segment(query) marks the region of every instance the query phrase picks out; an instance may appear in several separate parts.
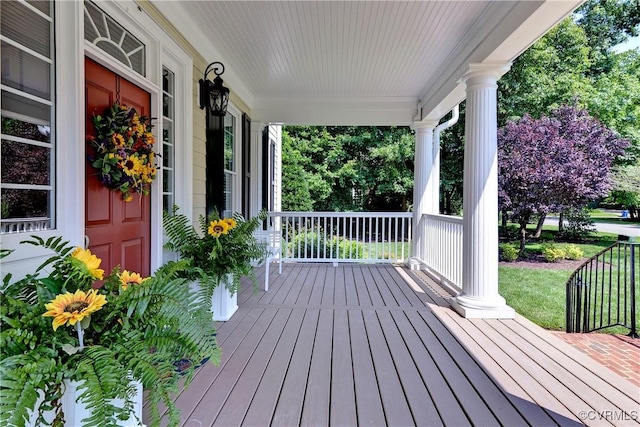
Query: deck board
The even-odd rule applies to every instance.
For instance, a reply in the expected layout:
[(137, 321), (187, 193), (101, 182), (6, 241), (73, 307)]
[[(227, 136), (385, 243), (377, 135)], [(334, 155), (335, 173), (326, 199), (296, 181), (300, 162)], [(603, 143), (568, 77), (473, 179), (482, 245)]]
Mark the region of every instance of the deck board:
[(291, 310), (285, 309), (278, 310), (270, 325), (260, 340), (258, 345), (255, 349), (229, 395), (228, 396), (214, 421), (211, 425), (216, 424), (228, 426), (235, 425), (240, 425), (252, 401), (261, 379), (264, 374), (271, 356), (275, 350), (278, 341), (291, 314)]
[(397, 370), (397, 365), (395, 365), (390, 353), (390, 349), (384, 336), (377, 316), (375, 311), (368, 310), (363, 312), (364, 319), (376, 374), (376, 381), (380, 384), (384, 384), (384, 387), (380, 387), (380, 392), (381, 398), (385, 412), (386, 423), (389, 425), (397, 425), (402, 426), (415, 424), (404, 393)]
[(395, 362), (396, 369), (414, 421), (416, 425), (426, 425), (435, 426), (444, 425), (440, 419), (439, 415), (435, 406), (429, 399), (430, 394), (424, 382), (416, 365), (415, 356), (411, 354), (399, 330), (399, 326), (394, 320), (391, 313), (381, 311), (377, 313), (383, 333), (388, 343), (389, 349), (392, 358)]
[(385, 418), (371, 353), (366, 332), (362, 311), (353, 310), (349, 310), (349, 325), (351, 332), (351, 345), (354, 362), (353, 367), (354, 382), (355, 382), (356, 407), (358, 419), (358, 425), (363, 426), (376, 426), (385, 425)]
[(331, 390), (330, 425), (337, 426), (353, 426), (357, 425), (357, 420), (353, 372), (353, 361), (351, 353), (351, 337), (349, 327), (347, 310), (336, 310), (334, 315), (332, 359)]
[(262, 377), (243, 421), (244, 425), (251, 426), (258, 426), (262, 425), (265, 419), (271, 419), (275, 410), (280, 392), (283, 386), (285, 376), (291, 360), (296, 342), (300, 332), (305, 310), (294, 309), (290, 316), (278, 342), (278, 344), (269, 361), (265, 371)]
[(331, 360), (333, 328), (333, 312), (330, 310), (322, 309), (319, 314), (317, 327), (311, 362), (309, 368), (309, 374), (301, 419), (301, 424), (310, 426), (317, 425), (328, 425), (329, 419), (330, 396), (331, 390)]
[[(447, 306), (449, 293), (420, 272), (409, 271), (397, 266), (344, 264), (340, 266), (287, 263), (279, 275), (276, 263), (270, 267), (269, 292), (253, 289), (250, 282), (245, 280), (238, 296), (239, 308), (229, 321), (217, 323), (217, 338), (223, 354), (219, 366), (208, 363), (198, 369), (189, 387), (182, 390), (174, 397), (185, 427), (200, 426), (434, 426), (609, 425), (638, 425), (637, 419), (610, 419), (621, 411), (635, 415), (640, 408), (638, 388), (607, 369), (594, 363), (581, 353), (525, 319), (505, 320), (463, 319)], [(579, 413), (585, 411), (618, 411), (609, 417), (581, 420)], [(256, 271), (257, 283), (265, 283), (263, 268)]]
[(281, 390), (271, 423), (274, 426), (290, 426), (299, 425), (303, 406), (309, 367), (312, 355), (312, 351), (319, 315), (319, 310), (315, 309), (308, 309), (305, 313), (301, 328), (291, 361), (285, 377), (283, 386)]

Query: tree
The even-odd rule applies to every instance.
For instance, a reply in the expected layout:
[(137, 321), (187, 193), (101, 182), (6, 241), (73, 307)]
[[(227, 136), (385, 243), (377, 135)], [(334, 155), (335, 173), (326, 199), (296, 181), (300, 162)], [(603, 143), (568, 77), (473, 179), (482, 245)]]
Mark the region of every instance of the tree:
[(292, 140), (288, 133), (283, 132), (282, 137), (282, 152), (288, 154), (282, 158), (282, 180), (287, 183), (286, 197), (282, 197), (282, 211), (311, 211), (313, 208), (313, 202), (310, 196), (309, 183), (309, 177), (302, 165), (304, 161), (303, 157), (299, 150), (294, 147)]
[(636, 221), (640, 220), (640, 160), (634, 165), (629, 165), (618, 167), (613, 173), (614, 189), (609, 197), (609, 201), (622, 206), (628, 211), (631, 219)]
[(591, 64), (591, 75), (597, 75), (609, 72), (612, 66), (613, 48), (620, 43), (626, 41), (629, 36), (638, 36), (640, 23), (640, 6), (637, 0), (588, 0), (581, 7), (575, 15), (575, 21), (584, 31), (591, 50), (590, 56)]
[[(414, 136), (407, 127), (324, 127), (288, 126), (283, 129), (283, 208), (299, 206), (303, 202), (311, 201), (313, 210), (346, 211), (381, 210), (406, 210), (413, 186), (413, 175), (412, 164), (414, 149)], [(308, 184), (308, 197), (301, 181), (302, 176)]]
[(464, 151), (464, 135), (465, 111), (466, 101), (460, 104), (460, 115), (457, 123), (453, 126), (441, 134), (440, 143), (440, 212), (447, 215), (461, 215), (462, 209), (463, 187)]
[(501, 127), (509, 120), (520, 118), (527, 114), (535, 118), (548, 114), (554, 109), (563, 104), (570, 104), (591, 97), (593, 89), (591, 81), (588, 76), (591, 63), (589, 59), (590, 49), (584, 30), (568, 17), (534, 44), (515, 60), (509, 72), (500, 79), (498, 90), (498, 122)]
[(520, 250), (523, 254), (526, 241), (526, 226), (535, 215), (541, 216), (551, 212), (561, 212), (569, 208), (580, 209), (590, 202), (608, 194), (612, 187), (610, 172), (616, 158), (623, 154), (629, 142), (621, 138), (583, 110), (570, 106), (563, 106), (553, 111), (551, 117), (543, 116), (537, 120), (526, 114), (522, 119), (510, 121), (498, 133), (499, 208), (503, 211), (509, 211), (512, 219), (518, 223), (520, 236)]

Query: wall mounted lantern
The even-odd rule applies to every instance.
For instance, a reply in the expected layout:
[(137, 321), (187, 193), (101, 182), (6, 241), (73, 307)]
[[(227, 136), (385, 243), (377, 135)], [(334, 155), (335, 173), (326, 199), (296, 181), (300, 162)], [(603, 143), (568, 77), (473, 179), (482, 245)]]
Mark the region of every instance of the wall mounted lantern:
[[(227, 109), (229, 97), (229, 89), (223, 86), (223, 81), (220, 76), (220, 75), (224, 73), (224, 65), (220, 62), (213, 62), (206, 67), (203, 79), (199, 79), (200, 101), (200, 109), (204, 109), (207, 108), (207, 112), (215, 116), (225, 116)], [(207, 75), (212, 71), (216, 76), (213, 82), (207, 79)]]

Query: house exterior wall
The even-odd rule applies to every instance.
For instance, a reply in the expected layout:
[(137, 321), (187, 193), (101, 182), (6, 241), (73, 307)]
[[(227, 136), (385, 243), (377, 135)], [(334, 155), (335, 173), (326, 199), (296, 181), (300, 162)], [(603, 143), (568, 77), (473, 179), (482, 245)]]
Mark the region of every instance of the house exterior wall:
[[(179, 72), (182, 81), (176, 91), (176, 132), (176, 202), (184, 213), (193, 217), (194, 221), (205, 212), (206, 199), (205, 174), (206, 141), (205, 134), (205, 112), (198, 107), (198, 82), (208, 64), (220, 58), (207, 58), (195, 49), (149, 1), (100, 2), (99, 6), (118, 22), (145, 42), (148, 56), (146, 77), (136, 75), (101, 50), (84, 40), (84, 15), (82, 2), (56, 1), (55, 29), (56, 41), (56, 93), (61, 94), (55, 102), (57, 131), (56, 140), (61, 141), (57, 152), (55, 180), (57, 189), (56, 202), (57, 223), (54, 229), (38, 232), (16, 233), (12, 235), (2, 234), (2, 248), (15, 250), (10, 256), (0, 261), (0, 275), (11, 273), (16, 279), (32, 272), (47, 256), (43, 253), (38, 253), (18, 243), (33, 234), (45, 239), (52, 236), (61, 236), (75, 245), (84, 246), (84, 168), (86, 160), (84, 156), (84, 75), (82, 66), (84, 55), (88, 56), (117, 72), (129, 73), (124, 76), (152, 93), (152, 115), (156, 127), (161, 129), (162, 111), (162, 66), (168, 64)], [(151, 267), (152, 271), (171, 257), (162, 251), (162, 173), (152, 186), (152, 242)], [(251, 118), (251, 109), (231, 88), (230, 102), (236, 113), (246, 112)], [(155, 129), (157, 142), (162, 140), (159, 130)], [(260, 175), (254, 172), (252, 179), (259, 179)], [(261, 156), (261, 151), (255, 151), (252, 156)], [(62, 143), (75, 140), (74, 144)], [(242, 124), (238, 116), (237, 125)]]
[[(194, 223), (197, 223), (199, 217), (206, 214), (206, 119), (204, 110), (199, 110), (199, 80), (203, 78), (203, 74), (209, 63), (220, 58), (206, 58), (191, 45), (186, 39), (157, 9), (150, 1), (138, 1), (139, 6), (157, 23), (162, 30), (185, 50), (191, 57), (193, 61), (191, 104), (193, 112), (193, 162), (192, 166), (193, 176), (193, 190), (192, 215)], [(230, 102), (239, 110), (246, 113), (251, 117), (251, 110), (241, 98), (230, 87)]]

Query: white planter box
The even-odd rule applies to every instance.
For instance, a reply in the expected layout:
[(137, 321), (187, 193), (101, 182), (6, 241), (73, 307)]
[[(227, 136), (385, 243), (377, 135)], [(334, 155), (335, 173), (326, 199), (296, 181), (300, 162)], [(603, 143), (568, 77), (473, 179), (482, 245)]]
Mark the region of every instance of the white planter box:
[[(65, 388), (62, 396), (61, 403), (65, 421), (65, 426), (72, 427), (78, 427), (82, 426), (82, 420), (91, 416), (90, 410), (88, 410), (83, 402), (76, 402), (80, 393), (77, 391), (78, 382), (64, 380), (64, 386)], [(134, 409), (132, 414), (127, 421), (120, 421), (120, 427), (145, 427), (142, 423), (143, 389), (140, 382), (134, 381), (137, 392), (134, 398)], [(44, 414), (45, 419), (51, 423), (55, 417), (55, 413), (52, 411)], [(113, 404), (117, 406), (123, 404), (122, 399), (114, 399)], [(27, 425), (31, 427), (35, 426), (35, 414)], [(40, 401), (36, 403), (39, 405)]]
[(232, 294), (227, 288), (226, 283), (222, 283), (214, 289), (212, 300), (213, 321), (228, 321), (238, 308), (237, 301), (237, 292)]
[[(212, 319), (214, 321), (228, 321), (238, 308), (237, 301), (237, 293), (231, 294), (227, 288), (226, 283), (228, 283), (223, 281), (214, 290), (211, 303)], [(200, 286), (199, 282), (191, 282), (189, 285), (192, 290), (197, 291)], [(229, 284), (231, 279), (228, 279)]]

